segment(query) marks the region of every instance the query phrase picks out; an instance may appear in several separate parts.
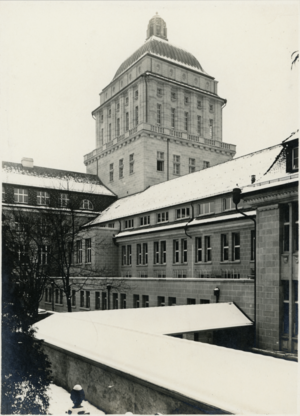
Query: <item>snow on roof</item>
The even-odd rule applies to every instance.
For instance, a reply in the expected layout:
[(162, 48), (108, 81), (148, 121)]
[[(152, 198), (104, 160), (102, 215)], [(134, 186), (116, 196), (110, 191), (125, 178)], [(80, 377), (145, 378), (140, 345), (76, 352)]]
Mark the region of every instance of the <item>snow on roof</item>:
[(40, 167), (36, 166), (32, 168), (25, 168), (20, 164), (9, 162), (3, 162), (2, 171), (2, 182), (4, 183), (25, 186), (29, 186), (50, 189), (58, 189), (62, 191), (71, 191), (85, 193), (115, 196), (112, 192), (107, 189), (101, 182), (96, 175), (86, 174), (78, 172), (65, 171), (61, 170)]
[[(209, 304), (159, 308), (123, 310), (76, 313), (66, 313), (56, 314), (37, 323), (37, 337), (51, 344), (83, 356), (172, 391), (177, 392), (197, 401), (211, 405), (229, 412), (241, 414), (297, 414), (297, 363), (198, 342), (193, 342), (166, 336), (159, 333), (146, 333), (144, 329), (152, 329), (150, 319), (144, 321), (147, 314), (164, 317), (161, 324), (159, 319), (152, 319), (161, 329), (157, 332), (166, 331), (171, 314), (184, 318), (187, 313), (187, 321), (202, 308), (208, 311)], [(181, 323), (173, 322), (177, 329)]]
[(92, 223), (102, 223), (118, 219), (169, 207), (211, 197), (222, 194), (232, 192), (232, 189), (237, 186), (241, 188), (251, 184), (251, 176), (254, 175), (258, 178), (262, 177), (267, 171), (282, 150), (282, 145), (277, 145), (272, 147), (237, 158), (212, 167), (152, 186), (143, 192), (117, 200), (99, 215)]

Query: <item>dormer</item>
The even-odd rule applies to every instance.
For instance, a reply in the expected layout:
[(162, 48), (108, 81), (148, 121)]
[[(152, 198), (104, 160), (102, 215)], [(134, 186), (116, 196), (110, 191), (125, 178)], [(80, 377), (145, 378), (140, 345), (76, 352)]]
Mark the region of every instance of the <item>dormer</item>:
[(299, 166), (299, 151), (298, 138), (292, 139), (291, 138), (282, 143), (284, 145), (286, 152), (286, 172), (289, 173), (293, 173), (298, 172)]

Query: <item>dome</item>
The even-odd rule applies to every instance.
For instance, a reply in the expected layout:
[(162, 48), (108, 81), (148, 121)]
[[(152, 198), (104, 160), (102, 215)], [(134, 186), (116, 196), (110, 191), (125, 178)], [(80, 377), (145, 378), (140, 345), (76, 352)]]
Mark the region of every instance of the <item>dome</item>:
[(154, 56), (162, 57), (163, 59), (168, 60), (173, 63), (177, 63), (186, 67), (205, 73), (198, 60), (190, 53), (180, 48), (170, 44), (167, 39), (167, 29), (165, 21), (157, 14), (149, 21), (147, 32), (147, 38), (145, 44), (143, 45), (121, 64), (114, 77), (115, 79), (129, 68), (142, 57), (148, 54)]

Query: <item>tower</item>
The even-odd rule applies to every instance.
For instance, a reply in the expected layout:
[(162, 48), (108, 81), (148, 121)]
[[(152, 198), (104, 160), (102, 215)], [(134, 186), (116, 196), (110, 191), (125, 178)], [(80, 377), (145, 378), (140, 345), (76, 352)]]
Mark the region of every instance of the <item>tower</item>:
[(96, 148), (83, 158), (88, 173), (97, 174), (103, 183), (120, 197), (142, 191), (152, 185), (218, 164), (231, 159), (235, 154), (235, 145), (222, 142), (222, 110), (227, 101), (217, 94), (217, 81), (205, 72), (197, 59), (190, 53), (169, 43), (167, 37), (167, 25), (157, 13), (149, 22), (147, 30), (147, 38), (144, 44), (121, 64), (110, 84), (103, 89), (100, 95), (100, 105), (91, 113), (96, 121)]

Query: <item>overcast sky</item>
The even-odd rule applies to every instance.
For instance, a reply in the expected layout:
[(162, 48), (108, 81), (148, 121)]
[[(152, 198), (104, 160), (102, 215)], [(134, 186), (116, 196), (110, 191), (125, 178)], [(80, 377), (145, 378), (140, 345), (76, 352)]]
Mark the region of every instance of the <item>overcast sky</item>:
[(0, 1), (0, 50), (1, 148), (2, 160), (20, 162), (22, 157), (32, 157), (36, 165), (84, 172), (83, 155), (95, 149), (95, 123), (90, 113), (99, 105), (99, 92), (110, 82), (121, 63), (145, 42), (148, 22), (156, 12), (166, 21), (169, 41), (191, 52), (198, 60), (206, 72), (219, 80), (219, 95), (229, 101), (223, 111), (223, 141), (237, 145), (237, 156), (279, 143), (299, 128), (298, 117), (298, 77), (299, 63), (291, 71), (291, 53), (298, 49), (299, 12), (298, 1), (231, 1), (192, 1), (148, 1), (121, 2), (107, 1), (20, 1)]

